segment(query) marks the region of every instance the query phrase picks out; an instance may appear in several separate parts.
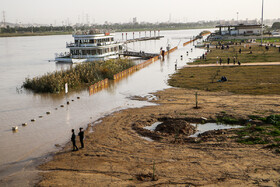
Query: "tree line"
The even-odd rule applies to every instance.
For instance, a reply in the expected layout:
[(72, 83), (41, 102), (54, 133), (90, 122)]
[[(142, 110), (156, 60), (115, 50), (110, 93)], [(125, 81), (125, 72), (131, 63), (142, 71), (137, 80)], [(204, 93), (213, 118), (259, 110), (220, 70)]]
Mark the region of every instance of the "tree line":
[(161, 30), (182, 29), (209, 28), (217, 26), (217, 22), (204, 22), (200, 23), (160, 23), (156, 24), (152, 23), (129, 23), (121, 24), (117, 23), (113, 24), (100, 24), (86, 25), (64, 26), (30, 26), (26, 27), (14, 26), (16, 27), (7, 26), (3, 28), (1, 28), (1, 33), (20, 33), (29, 32), (33, 33), (44, 32), (70, 32), (76, 30), (86, 30), (90, 28), (103, 29), (107, 29), (117, 31), (115, 32), (122, 31), (126, 31), (157, 30)]
[(8, 27), (1, 28), (1, 33), (21, 33), (28, 32), (32, 33), (45, 32), (70, 32), (74, 30), (72, 26), (59, 26), (55, 27), (51, 26), (35, 26), (21, 27), (17, 26), (13, 27), (7, 26)]
[[(33, 26), (23, 27), (17, 26), (13, 27), (9, 26), (2, 28), (1, 29), (1, 33), (23, 33), (28, 32), (32, 33), (49, 32), (72, 32), (75, 30), (86, 30), (91, 28), (102, 29), (106, 29), (113, 30), (117, 32), (128, 31), (158, 30), (165, 30), (186, 29), (190, 29), (209, 28), (213, 28), (217, 25), (220, 24), (216, 21), (211, 21), (207, 22), (203, 22), (183, 23), (126, 23), (122, 24), (118, 23), (110, 24), (100, 24), (86, 25), (64, 26)], [(269, 27), (268, 30), (271, 30), (280, 29), (280, 22), (275, 22), (270, 29)]]

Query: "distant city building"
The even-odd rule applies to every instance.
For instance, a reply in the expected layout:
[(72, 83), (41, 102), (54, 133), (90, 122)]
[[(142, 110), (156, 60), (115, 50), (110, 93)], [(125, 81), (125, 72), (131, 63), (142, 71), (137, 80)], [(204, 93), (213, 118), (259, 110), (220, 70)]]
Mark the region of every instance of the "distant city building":
[(137, 23), (137, 17), (135, 17), (134, 16), (133, 21), (134, 24)]
[(261, 24), (249, 24), (251, 25), (245, 24), (240, 24), (236, 25), (219, 25), (215, 27), (220, 29), (219, 30), (218, 34), (221, 35), (236, 35), (234, 36), (241, 35), (261, 35)]

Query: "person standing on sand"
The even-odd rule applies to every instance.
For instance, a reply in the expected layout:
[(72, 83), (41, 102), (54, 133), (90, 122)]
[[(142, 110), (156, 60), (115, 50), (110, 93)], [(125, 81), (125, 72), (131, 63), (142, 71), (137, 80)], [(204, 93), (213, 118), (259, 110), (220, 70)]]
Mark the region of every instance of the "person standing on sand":
[(76, 145), (76, 136), (74, 132), (74, 129), (72, 129), (72, 135), (71, 139), (73, 146), (73, 150), (71, 151), (78, 151), (78, 147)]
[(80, 132), (78, 133), (79, 139), (80, 137), (81, 148), (84, 148), (84, 142), (83, 144), (84, 137), (84, 133), (83, 128), (80, 128)]

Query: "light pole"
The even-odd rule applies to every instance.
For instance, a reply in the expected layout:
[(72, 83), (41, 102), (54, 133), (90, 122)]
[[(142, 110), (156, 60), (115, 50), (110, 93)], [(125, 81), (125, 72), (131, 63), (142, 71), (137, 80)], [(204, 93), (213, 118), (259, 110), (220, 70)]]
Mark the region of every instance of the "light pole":
[(263, 10), (264, 4), (264, 0), (262, 0), (262, 11), (261, 24), (261, 47), (263, 43)]
[(238, 16), (239, 12), (237, 12), (237, 25), (238, 23)]

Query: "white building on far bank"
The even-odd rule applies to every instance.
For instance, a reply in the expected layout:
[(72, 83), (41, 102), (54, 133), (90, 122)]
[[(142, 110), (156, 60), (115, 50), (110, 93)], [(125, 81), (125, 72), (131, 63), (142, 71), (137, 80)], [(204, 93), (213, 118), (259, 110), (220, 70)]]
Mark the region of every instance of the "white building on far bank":
[(218, 28), (219, 28), (218, 34), (221, 35), (229, 35), (233, 36), (244, 35), (261, 35), (261, 24), (247, 25), (243, 24), (240, 24), (236, 25), (219, 25), (215, 27)]

